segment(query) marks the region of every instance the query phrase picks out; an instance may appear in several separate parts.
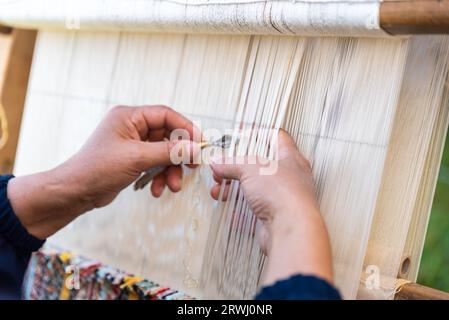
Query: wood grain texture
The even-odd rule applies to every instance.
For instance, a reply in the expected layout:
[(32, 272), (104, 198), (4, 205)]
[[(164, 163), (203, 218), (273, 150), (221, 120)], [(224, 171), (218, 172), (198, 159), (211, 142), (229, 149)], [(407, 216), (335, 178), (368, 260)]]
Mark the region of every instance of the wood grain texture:
[(427, 0), (405, 1), (385, 1), (380, 4), (380, 27), (392, 35), (419, 34), (449, 34), (449, 0)]
[(3, 35), (2, 44), (3, 52), (2, 53), (3, 59), (1, 60), (3, 64), (0, 75), (0, 102), (5, 110), (8, 124), (8, 139), (6, 143), (3, 147), (0, 154), (0, 174), (12, 172), (20, 129), (22, 115), (27, 89), (28, 81), (36, 35), (36, 31), (15, 30), (8, 36)]

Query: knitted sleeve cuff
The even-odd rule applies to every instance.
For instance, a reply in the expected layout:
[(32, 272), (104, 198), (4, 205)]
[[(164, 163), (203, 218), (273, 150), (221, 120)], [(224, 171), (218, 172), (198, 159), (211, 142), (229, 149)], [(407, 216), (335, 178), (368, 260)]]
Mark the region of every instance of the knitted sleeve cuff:
[(15, 176), (11, 175), (4, 176), (0, 176), (0, 235), (14, 247), (19, 250), (25, 252), (32, 252), (37, 250), (44, 244), (45, 240), (41, 240), (29, 234), (18, 218), (15, 214), (7, 196), (7, 183)]
[(309, 275), (302, 275), (298, 274), (287, 279), (281, 280), (270, 286), (264, 287), (256, 297), (256, 300), (342, 300), (338, 290), (326, 281), (317, 277)]

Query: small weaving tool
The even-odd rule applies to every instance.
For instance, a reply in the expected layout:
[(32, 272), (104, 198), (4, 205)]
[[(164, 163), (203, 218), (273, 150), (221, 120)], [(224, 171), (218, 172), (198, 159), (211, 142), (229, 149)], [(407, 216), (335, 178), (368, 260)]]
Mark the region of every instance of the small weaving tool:
[[(160, 173), (165, 170), (166, 166), (157, 166), (152, 168), (151, 168), (145, 172), (138, 178), (134, 184), (134, 190), (136, 191), (145, 188), (152, 180), (156, 176)], [(231, 144), (233, 136), (229, 135), (223, 135), (222, 137), (216, 140), (212, 141), (203, 141), (199, 143), (200, 148), (203, 149), (207, 147), (218, 147), (224, 149), (228, 148)]]

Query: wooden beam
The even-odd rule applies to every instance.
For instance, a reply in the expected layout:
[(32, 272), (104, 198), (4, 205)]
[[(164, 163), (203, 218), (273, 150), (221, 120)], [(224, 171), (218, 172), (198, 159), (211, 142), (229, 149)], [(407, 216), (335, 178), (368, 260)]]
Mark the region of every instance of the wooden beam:
[(407, 283), (402, 286), (398, 291), (395, 296), (395, 300), (449, 300), (449, 293), (438, 290), (424, 286), (414, 283)]
[(6, 143), (2, 146), (0, 154), (0, 174), (12, 173), (20, 129), (29, 76), (37, 31), (21, 30), (15, 29), (8, 35), (1, 34), (0, 43), (0, 50), (5, 51), (0, 53), (0, 62), (3, 64), (0, 68), (0, 104), (6, 116), (2, 125), (7, 124), (7, 138)]
[(387, 0), (380, 3), (380, 26), (387, 32), (393, 35), (422, 34), (449, 34), (449, 0)]

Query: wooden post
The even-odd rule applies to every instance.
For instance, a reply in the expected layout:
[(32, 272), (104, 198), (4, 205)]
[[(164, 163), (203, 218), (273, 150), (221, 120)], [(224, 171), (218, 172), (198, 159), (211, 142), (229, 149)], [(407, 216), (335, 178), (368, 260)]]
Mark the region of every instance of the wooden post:
[(35, 40), (37, 32), (35, 31), (13, 29), (8, 35), (7, 28), (0, 26), (0, 30), (6, 31), (2, 34), (0, 32), (0, 74), (0, 107), (2, 112), (6, 119), (0, 119), (2, 122), (2, 128), (8, 132), (3, 132), (4, 144), (1, 148), (0, 153), (0, 174), (11, 173), (13, 169), (14, 162), (20, 129), (28, 82)]
[(395, 296), (395, 300), (449, 300), (449, 293), (438, 290), (424, 286), (414, 283), (407, 283), (402, 286), (398, 291)]
[(420, 34), (449, 34), (449, 0), (384, 0), (380, 5), (380, 26), (387, 32), (393, 35)]

